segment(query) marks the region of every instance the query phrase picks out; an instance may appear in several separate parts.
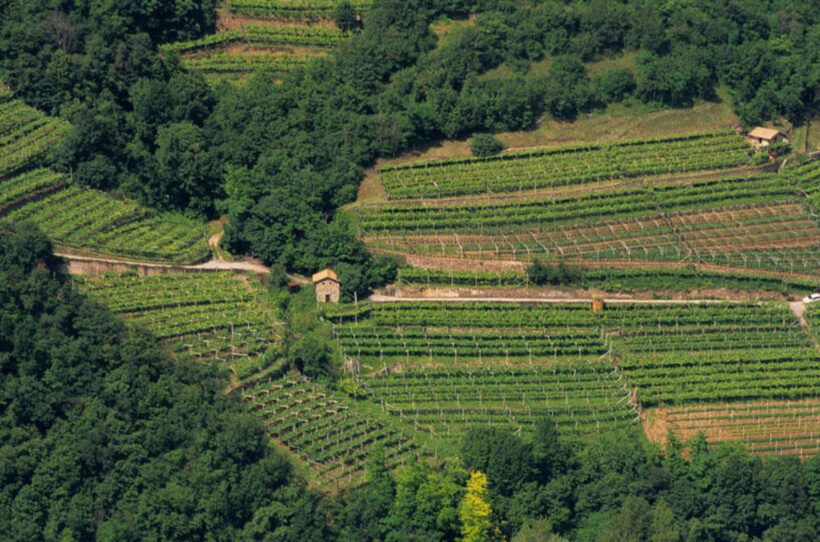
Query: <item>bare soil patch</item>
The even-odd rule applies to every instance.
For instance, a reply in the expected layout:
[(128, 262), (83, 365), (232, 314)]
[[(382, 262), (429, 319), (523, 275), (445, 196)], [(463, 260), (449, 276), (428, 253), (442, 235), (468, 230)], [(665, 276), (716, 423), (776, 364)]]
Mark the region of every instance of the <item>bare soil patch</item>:
[(258, 18), (232, 13), (227, 10), (218, 10), (217, 31), (221, 33), (233, 30), (241, 30), (247, 26), (260, 25), (282, 27), (319, 27), (336, 28), (335, 23), (330, 19), (307, 20), (303, 21), (293, 20), (283, 20), (272, 18)]
[(661, 445), (665, 445), (667, 439), (669, 428), (663, 409), (650, 409), (644, 411), (641, 416), (641, 420), (646, 436), (650, 442), (657, 443)]
[(766, 401), (729, 404), (699, 405), (692, 407), (648, 409), (644, 417), (644, 429), (650, 441), (665, 445), (669, 429), (682, 443), (701, 431), (705, 433), (709, 442), (742, 441), (753, 452), (760, 448), (765, 453), (813, 453), (820, 445), (820, 399), (807, 399), (798, 401)]

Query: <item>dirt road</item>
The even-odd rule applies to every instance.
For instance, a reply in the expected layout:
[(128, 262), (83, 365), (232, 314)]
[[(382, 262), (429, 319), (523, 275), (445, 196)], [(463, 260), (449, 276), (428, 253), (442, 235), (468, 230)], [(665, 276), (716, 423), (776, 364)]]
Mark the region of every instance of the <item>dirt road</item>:
[[(592, 298), (525, 298), (503, 297), (409, 297), (391, 296), (379, 294), (373, 294), (368, 300), (377, 303), (402, 302), (504, 302), (513, 303), (517, 302), (524, 303), (582, 303), (591, 302)], [(664, 304), (694, 304), (737, 303), (740, 301), (707, 299), (681, 300), (639, 299), (605, 299), (604, 302), (608, 304), (625, 303)]]
[(179, 265), (149, 262), (93, 256), (78, 255), (67, 251), (58, 251), (54, 254), (70, 261), (68, 271), (72, 274), (83, 273), (83, 271), (74, 271), (86, 267), (96, 267), (102, 270), (106, 267), (111, 271), (117, 271), (124, 270), (130, 267), (138, 267), (153, 270), (158, 273), (164, 272), (205, 271), (218, 271), (223, 270), (246, 271), (263, 274), (268, 273), (270, 268), (260, 263), (245, 261), (232, 262), (216, 259), (200, 264), (192, 265)]

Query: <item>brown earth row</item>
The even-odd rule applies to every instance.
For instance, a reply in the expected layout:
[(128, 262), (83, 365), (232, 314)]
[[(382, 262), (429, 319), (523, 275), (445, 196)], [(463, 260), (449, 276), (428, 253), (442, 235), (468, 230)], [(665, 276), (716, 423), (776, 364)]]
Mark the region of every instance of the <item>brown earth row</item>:
[[(415, 241), (429, 243), (434, 239), (437, 244), (453, 245), (478, 244), (508, 239), (512, 237), (520, 241), (522, 236), (530, 244), (533, 240), (552, 243), (569, 241), (575, 243), (595, 243), (618, 242), (622, 240), (637, 241), (650, 241), (659, 236), (716, 237), (715, 232), (732, 234), (736, 238), (748, 233), (760, 235), (771, 235), (778, 232), (809, 231), (820, 233), (815, 222), (807, 218), (800, 218), (796, 220), (789, 220), (785, 219), (775, 220), (761, 224), (725, 226), (717, 223), (714, 228), (672, 231), (664, 227), (628, 230), (619, 233), (613, 229), (609, 231), (602, 227), (579, 229), (560, 229), (537, 232), (531, 230), (497, 234), (438, 234), (403, 236), (397, 238), (405, 244)], [(368, 236), (363, 238), (366, 243), (378, 240), (395, 240), (398, 236)], [(586, 234), (587, 230), (594, 232), (591, 238)], [(603, 229), (604, 233), (599, 232)]]
[[(776, 453), (768, 447), (783, 446), (777, 453), (797, 453), (803, 455), (806, 449), (815, 449), (820, 447), (820, 416), (764, 416), (755, 419), (743, 418), (735, 420), (729, 419), (704, 419), (703, 415), (711, 411), (720, 416), (735, 411), (735, 406), (726, 404), (692, 406), (698, 419), (681, 419), (688, 414), (677, 414), (674, 408), (656, 408), (646, 411), (642, 417), (645, 431), (649, 439), (654, 442), (664, 444), (670, 429), (680, 441), (684, 442), (702, 430), (710, 442), (742, 441), (751, 451), (761, 448), (766, 449), (763, 453)], [(797, 401), (771, 401), (758, 403), (763, 414), (767, 413), (766, 409), (775, 406), (794, 406), (794, 414), (806, 413), (806, 409), (820, 408), (820, 402), (815, 399)], [(748, 410), (741, 409), (758, 406), (756, 402), (737, 404), (738, 415), (749, 414)], [(749, 439), (787, 439), (786, 441), (768, 442), (747, 442)], [(784, 411), (789, 414), (791, 409)]]
[[(587, 260), (570, 258), (562, 261), (568, 264), (598, 268), (639, 269), (672, 269), (689, 268), (703, 271), (745, 275), (752, 273), (756, 275), (807, 281), (816, 281), (818, 276), (808, 273), (787, 272), (761, 269), (749, 269), (740, 267), (691, 262), (634, 261), (612, 260)], [(515, 271), (523, 273), (529, 262), (513, 260), (471, 260), (459, 258), (434, 256), (426, 256), (411, 254), (401, 251), (370, 247), (370, 251), (377, 254), (388, 254), (402, 257), (413, 267), (436, 269), (474, 271), (478, 270), (487, 271)]]
[[(682, 214), (671, 215), (662, 213), (625, 220), (614, 219), (602, 220), (595, 224), (578, 227), (573, 225), (550, 227), (538, 227), (524, 228), (518, 231), (510, 231), (509, 234), (551, 234), (578, 237), (589, 237), (585, 232), (593, 232), (592, 237), (601, 236), (600, 230), (604, 230), (604, 234), (617, 235), (621, 229), (625, 233), (644, 230), (667, 230), (676, 225), (715, 224), (715, 228), (747, 228), (759, 224), (721, 226), (721, 224), (734, 223), (744, 219), (769, 217), (773, 219), (780, 216), (800, 218), (794, 222), (810, 221), (805, 214), (805, 210), (801, 205), (793, 203), (776, 204), (704, 212), (695, 211)], [(435, 236), (444, 239), (453, 239), (456, 235), (464, 239), (494, 237), (505, 233), (471, 233), (427, 232), (401, 235), (404, 239), (422, 239)], [(386, 238), (398, 237), (397, 233), (383, 234), (376, 233), (361, 236), (365, 242)], [(698, 231), (709, 228), (683, 228), (681, 232)], [(772, 221), (763, 224), (778, 222)]]
[[(580, 239), (569, 239), (569, 243), (563, 240), (534, 236), (533, 240), (527, 243), (515, 235), (515, 240), (518, 245), (516, 252), (527, 253), (531, 252), (540, 253), (542, 249), (532, 246), (533, 241), (542, 245), (546, 243), (556, 248), (561, 247), (559, 252), (567, 251), (572, 253), (583, 254), (622, 248), (626, 245), (632, 250), (639, 252), (644, 248), (653, 249), (663, 245), (681, 245), (680, 236), (693, 247), (718, 250), (733, 253), (751, 244), (753, 249), (764, 248), (780, 248), (811, 247), (820, 243), (820, 232), (815, 224), (810, 223), (798, 228), (791, 227), (793, 223), (783, 223), (789, 229), (780, 230), (779, 234), (769, 231), (750, 231), (746, 236), (737, 234), (698, 236), (691, 240), (688, 235), (671, 232), (661, 234), (595, 241)], [(505, 246), (503, 252), (510, 253), (505, 247), (511, 242), (505, 235), (503, 239), (488, 237), (484, 239), (484, 243), (475, 238), (465, 239), (459, 238), (459, 242), (445, 242), (440, 238), (433, 242), (428, 237), (426, 245), (441, 247), (442, 243), (454, 252), (473, 255), (491, 251), (490, 244)], [(485, 250), (478, 250), (470, 245), (487, 246)], [(397, 245), (409, 248), (415, 245), (399, 243)], [(788, 238), (784, 237), (784, 233), (790, 234)]]
[(261, 25), (285, 27), (290, 26), (304, 26), (336, 28), (335, 24), (332, 19), (314, 19), (301, 21), (292, 19), (284, 20), (273, 18), (256, 18), (244, 15), (232, 13), (226, 9), (221, 9), (217, 11), (218, 16), (217, 23), (217, 31), (221, 33), (233, 30), (240, 30), (247, 26)]
[(820, 408), (820, 399), (811, 399), (806, 399), (791, 401), (777, 400), (773, 401), (769, 400), (726, 404), (705, 404), (701, 405), (697, 404), (679, 408), (664, 409), (673, 414), (688, 411), (700, 411), (705, 412), (718, 411), (739, 411), (746, 407), (763, 408), (782, 406), (787, 407), (809, 405), (816, 405)]

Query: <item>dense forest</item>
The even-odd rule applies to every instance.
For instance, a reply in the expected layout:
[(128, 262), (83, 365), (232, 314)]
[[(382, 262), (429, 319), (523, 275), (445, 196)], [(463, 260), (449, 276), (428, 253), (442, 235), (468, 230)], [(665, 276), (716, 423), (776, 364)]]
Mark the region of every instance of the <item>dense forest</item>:
[(156, 339), (113, 316), (108, 309), (81, 296), (73, 283), (55, 272), (59, 260), (53, 257), (49, 241), (38, 230), (24, 226), (13, 233), (0, 234), (0, 372), (3, 384), (0, 393), (0, 480), (0, 527), (6, 540), (199, 540), (207, 538), (236, 539), (277, 518), (280, 540), (294, 540), (300, 536), (322, 540), (324, 523), (315, 524), (311, 510), (316, 499), (295, 476), (287, 458), (270, 447), (263, 428), (245, 413), (237, 401), (221, 394), (217, 375), (204, 365), (175, 361), (158, 349)]
[[(9, 0), (0, 4), (0, 79), (32, 106), (72, 123), (70, 133), (50, 151), (49, 166), (70, 175), (71, 182), (127, 196), (156, 209), (178, 211), (200, 220), (228, 217), (223, 244), (235, 254), (254, 252), (277, 270), (279, 288), (288, 281), (283, 271), (307, 273), (332, 265), (342, 279), (347, 298), (395, 279), (397, 261), (371, 256), (339, 209), (355, 199), (364, 171), (376, 161), (440, 140), (529, 128), (543, 114), (567, 121), (618, 102), (662, 109), (717, 99), (717, 89), (727, 89), (740, 120), (747, 125), (781, 118), (798, 125), (818, 114), (820, 79), (820, 11), (815, 3), (796, 0), (685, 0), (660, 3), (649, 0), (375, 0), (361, 23), (341, 9), (349, 37), (332, 56), (314, 61), (279, 80), (259, 73), (242, 85), (216, 84), (184, 69), (177, 55), (159, 53), (160, 44), (204, 36), (217, 28), (216, 1), (165, 1)], [(820, 538), (820, 458), (755, 457), (738, 445), (710, 445), (701, 434), (685, 446), (674, 440), (664, 450), (648, 444), (639, 427), (575, 441), (562, 440), (548, 419), (528, 438), (486, 427), (471, 429), (462, 440), (459, 459), (411, 462), (391, 472), (381, 454), (370, 457), (366, 483), (330, 494), (313, 487), (234, 396), (224, 395), (225, 382), (215, 368), (173, 358), (148, 331), (131, 325), (80, 293), (73, 281), (61, 274), (49, 240), (31, 224), (0, 233), (0, 530), (9, 540), (63, 540), (482, 541), (486, 540), (547, 541), (813, 541)], [(302, 339), (286, 360), (304, 373), (321, 378), (328, 372), (326, 355)], [(530, 269), (535, 283), (576, 281), (572, 269), (537, 264)], [(637, 69), (612, 68), (590, 76), (585, 63), (635, 52)], [(468, 20), (473, 23), (441, 41), (430, 28), (437, 20)], [(531, 74), (532, 63), (552, 59), (544, 74)], [(494, 76), (492, 70), (504, 65), (512, 75)]]
[[(356, 33), (328, 60), (318, 60), (277, 82), (260, 74), (243, 86), (210, 85), (199, 75), (185, 72), (174, 55), (158, 55), (159, 43), (200, 36), (215, 29), (215, 2), (94, 2), (39, 0), (4, 2), (0, 30), (0, 76), (30, 104), (74, 123), (74, 130), (53, 153), (54, 167), (72, 174), (74, 183), (118, 191), (156, 208), (181, 210), (195, 217), (229, 217), (225, 245), (238, 254), (254, 251), (267, 263), (278, 263), (296, 272), (310, 272), (329, 264), (338, 267), (350, 294), (392, 278), (391, 262), (375, 262), (335, 210), (354, 199), (365, 167), (381, 156), (391, 156), (432, 140), (467, 136), (473, 133), (525, 129), (544, 113), (564, 119), (623, 100), (666, 106), (682, 106), (713, 98), (719, 84), (729, 88), (738, 116), (747, 124), (783, 117), (798, 125), (817, 112), (820, 77), (820, 25), (815, 4), (793, 0), (730, 0), (657, 3), (649, 0), (538, 0), (376, 0)], [(637, 51), (638, 73), (615, 67), (591, 77), (583, 63), (629, 51)], [(439, 44), (429, 25), (442, 17), (462, 18), (474, 13), (476, 23)], [(525, 78), (531, 63), (546, 57), (554, 59), (546, 74)], [(487, 72), (503, 63), (513, 70), (512, 77), (486, 77)]]

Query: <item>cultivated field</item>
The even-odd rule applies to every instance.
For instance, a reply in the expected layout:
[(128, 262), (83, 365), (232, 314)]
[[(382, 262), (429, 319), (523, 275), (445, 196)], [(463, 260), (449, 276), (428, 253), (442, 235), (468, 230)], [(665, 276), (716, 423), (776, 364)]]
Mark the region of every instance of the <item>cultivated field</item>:
[[(662, 443), (666, 437), (666, 431), (671, 431), (679, 441), (685, 442), (699, 432), (704, 432), (709, 443), (720, 443), (728, 441), (741, 441), (749, 450), (759, 454), (796, 454), (805, 459), (820, 452), (820, 402), (817, 398), (797, 401), (785, 401), (700, 405), (688, 407), (650, 410), (647, 414), (650, 438)], [(661, 434), (653, 433), (652, 429), (663, 430)]]
[[(594, 314), (589, 303), (401, 302), (326, 310), (348, 374), (336, 390), (285, 371), (284, 326), (254, 277), (226, 272), (139, 277), (129, 274), (84, 279), (83, 289), (123, 316), (150, 329), (176, 354), (214, 364), (232, 376), (232, 388), (266, 426), (272, 439), (309, 467), (320, 484), (337, 486), (361, 480), (367, 459), (377, 447), (384, 448), (390, 467), (420, 456), (452, 457), (466, 428), (485, 424), (528, 436), (539, 421), (548, 420), (568, 439), (582, 439), (600, 432), (646, 428), (649, 438), (663, 443), (669, 431), (683, 441), (702, 429), (713, 442), (740, 440), (755, 452), (809, 454), (819, 449), (817, 311), (811, 306), (802, 321), (783, 303), (616, 303)], [(444, 263), (437, 269), (402, 269), (401, 284), (479, 288), (528, 287), (522, 265), (536, 258), (585, 266), (584, 283), (603, 289), (616, 284), (698, 288), (710, 280), (724, 287), (792, 294), (815, 287), (820, 269), (820, 230), (814, 210), (820, 202), (820, 168), (816, 162), (784, 169), (754, 167), (750, 149), (738, 134), (721, 132), (524, 151), (489, 159), (460, 158), (383, 168), (380, 178), (390, 202), (354, 206), (359, 234), (372, 250), (464, 263), (461, 272)], [(67, 178), (36, 166), (36, 155), (23, 170), (0, 181), (0, 215), (4, 221), (35, 220), (60, 244), (148, 259), (189, 262), (207, 255), (202, 226), (157, 216), (98, 192), (71, 187)], [(293, 47), (293, 65), (337, 44), (342, 35), (324, 23), (297, 27), (275, 2), (235, 2), (231, 29), (195, 42), (165, 47), (185, 56), (190, 66), (207, 72), (245, 74), (260, 68), (275, 72)], [(516, 271), (486, 271), (477, 266), (511, 263)]]
[(414, 428), (444, 442), (445, 449), (455, 450), (465, 429), (473, 426), (488, 425), (519, 433), (531, 433), (538, 421), (548, 419), (554, 421), (559, 432), (567, 437), (581, 437), (593, 433), (625, 428), (638, 423), (638, 413), (630, 401), (630, 391), (625, 385), (622, 375), (605, 362), (584, 361), (548, 364), (536, 363), (478, 365), (451, 363), (439, 365), (403, 366), (397, 371), (361, 379), (362, 386), (388, 413), (413, 424)]
[[(228, 0), (229, 9), (234, 13), (259, 17), (268, 17), (280, 19), (286, 19), (291, 18), (299, 20), (306, 20), (325, 19), (331, 17), (334, 10), (341, 0)], [(372, 2), (371, 0), (350, 0), (350, 4), (359, 13), (365, 12)]]
[(165, 274), (142, 277), (127, 273), (85, 278), (81, 289), (133, 323), (144, 326), (177, 354), (216, 364), (230, 371), (239, 379), (247, 378), (271, 364), (279, 352), (275, 348), (280, 342), (282, 327), (273, 311), (259, 301), (260, 289), (253, 286), (255, 279), (231, 272), (204, 272), (196, 273)]
[(41, 162), (50, 145), (59, 140), (70, 127), (67, 123), (47, 116), (17, 99), (8, 88), (0, 84), (0, 180)]
[(393, 467), (413, 457), (430, 454), (421, 438), (402, 423), (384, 414), (375, 405), (363, 405), (342, 393), (332, 392), (323, 385), (304, 381), (296, 375), (277, 379), (265, 379), (242, 390), (242, 396), (255, 416), (265, 424), (271, 437), (309, 465), (322, 483), (340, 483), (360, 480), (369, 455), (378, 447), (384, 449), (387, 466)]
[(644, 407), (693, 403), (749, 400), (796, 399), (815, 396), (820, 377), (820, 353), (815, 349), (809, 336), (785, 304), (720, 303), (716, 304), (683, 304), (671, 305), (619, 304), (607, 309), (602, 321), (611, 338), (614, 361), (637, 391), (638, 399)]
[(272, 439), (284, 446), (313, 469), (320, 483), (341, 483), (359, 479), (368, 456), (378, 446), (384, 447), (388, 464), (396, 465), (416, 455), (429, 454), (422, 439), (373, 405), (361, 405), (344, 394), (331, 391), (321, 384), (304, 381), (298, 376), (279, 376), (284, 354), (281, 349), (284, 326), (277, 313), (268, 303), (257, 277), (229, 272), (201, 272), (197, 273), (172, 273), (140, 277), (130, 273), (80, 278), (82, 290), (131, 322), (147, 328), (176, 355), (215, 365), (230, 375), (234, 386), (253, 414), (265, 424)]
[[(224, 9), (219, 11), (219, 32), (196, 40), (166, 44), (160, 47), (165, 54), (174, 53), (181, 55), (184, 66), (188, 69), (200, 72), (212, 80), (241, 80), (256, 72), (261, 71), (279, 78), (293, 70), (306, 65), (313, 59), (325, 56), (337, 46), (345, 37), (344, 33), (335, 28), (331, 19), (337, 0), (284, 1), (276, 0), (230, 0)], [(352, 2), (359, 13), (363, 13), (370, 2)]]
[[(764, 298), (778, 294), (792, 298), (820, 288), (820, 278), (804, 280), (779, 277), (775, 274), (733, 273), (704, 271), (689, 266), (680, 268), (668, 267), (575, 267), (578, 277), (567, 286), (549, 285), (540, 288), (584, 289), (576, 295), (587, 298), (605, 293), (637, 292), (672, 295), (691, 292), (702, 297), (704, 292), (724, 292), (731, 300), (740, 295), (750, 298)], [(401, 287), (408, 287), (413, 290), (436, 288), (448, 290), (460, 289), (471, 296), (480, 295), (486, 289), (497, 292), (500, 297), (534, 297), (531, 292), (537, 293), (536, 286), (531, 283), (524, 269), (513, 271), (486, 271), (478, 269), (464, 270), (404, 267), (398, 270), (397, 284)]]
[[(527, 434), (540, 419), (553, 419), (560, 433), (574, 437), (631, 426), (645, 409), (684, 413), (688, 407), (741, 404), (752, 410), (772, 402), (817, 400), (820, 355), (811, 338), (785, 303), (617, 303), (594, 315), (589, 303), (522, 303), (423, 302), (378, 304), (350, 314), (328, 312), (345, 357), (360, 368), (359, 384), (382, 409), (451, 446), (467, 426), (488, 424)], [(736, 428), (723, 428), (725, 438), (749, 437), (749, 447), (770, 453), (791, 453), (795, 446), (760, 447), (760, 434)], [(820, 419), (810, 416), (799, 422), (807, 435), (820, 430)], [(696, 416), (679, 428), (683, 438), (698, 428)], [(773, 427), (764, 435), (774, 443)]]
[(592, 144), (512, 152), (486, 158), (456, 158), (381, 168), (381, 178), (390, 199), (435, 198), (487, 193), (500, 193), (544, 189), (609, 180), (694, 171), (721, 169), (749, 164), (750, 149), (745, 140), (731, 132), (714, 132), (651, 140), (625, 141), (603, 144)]
[[(704, 175), (651, 176), (632, 182), (624, 172), (615, 182), (605, 182), (612, 174), (603, 166), (594, 166), (582, 159), (586, 151), (577, 154), (561, 155), (558, 176), (549, 180), (553, 170), (548, 159), (535, 168), (516, 169), (519, 162), (537, 164), (541, 156), (482, 162), (466, 159), (441, 166), (420, 165), (417, 169), (389, 170), (403, 172), (397, 185), (423, 194), (427, 185), (450, 191), (505, 186), (521, 191), (514, 195), (414, 200), (356, 207), (360, 235), (373, 249), (411, 255), (463, 259), (532, 261), (535, 257), (602, 267), (615, 262), (630, 262), (650, 268), (654, 264), (702, 264), (733, 271), (773, 271), (792, 278), (816, 276), (820, 268), (820, 230), (813, 207), (819, 203), (820, 163), (816, 162), (775, 174), (752, 170)], [(648, 176), (660, 159), (649, 156), (639, 163)], [(578, 180), (583, 186), (552, 189), (536, 185), (570, 185)], [(451, 167), (461, 172), (457, 175), (434, 176)], [(530, 175), (533, 190), (527, 190), (522, 179)], [(730, 152), (747, 152), (739, 148)], [(575, 175), (565, 172), (574, 168)]]

